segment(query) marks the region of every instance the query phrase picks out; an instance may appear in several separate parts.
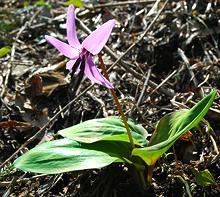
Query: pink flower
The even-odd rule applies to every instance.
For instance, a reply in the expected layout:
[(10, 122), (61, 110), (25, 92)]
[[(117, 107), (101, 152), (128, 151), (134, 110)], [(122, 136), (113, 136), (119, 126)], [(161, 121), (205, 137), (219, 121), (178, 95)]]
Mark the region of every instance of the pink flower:
[(74, 73), (78, 69), (84, 70), (84, 74), (92, 81), (99, 84), (111, 89), (114, 87), (106, 78), (104, 78), (93, 61), (92, 55), (97, 55), (102, 49), (106, 43), (108, 39), (115, 24), (115, 20), (113, 19), (108, 21), (102, 25), (94, 31), (80, 44), (79, 40), (78, 40), (76, 32), (75, 21), (74, 6), (70, 5), (68, 8), (67, 17), (67, 36), (69, 45), (51, 36), (45, 36), (46, 40), (51, 44), (61, 53), (71, 59), (66, 63), (66, 68)]

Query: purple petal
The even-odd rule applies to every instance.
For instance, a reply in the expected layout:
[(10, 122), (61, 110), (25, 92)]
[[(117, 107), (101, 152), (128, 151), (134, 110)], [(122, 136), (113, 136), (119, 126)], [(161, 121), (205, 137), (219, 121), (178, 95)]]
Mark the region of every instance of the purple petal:
[(110, 35), (115, 24), (115, 20), (113, 19), (112, 19), (102, 25), (94, 31), (83, 41), (82, 46), (88, 51), (94, 55), (98, 54), (102, 49), (106, 43)]
[[(73, 72), (73, 74), (77, 74), (81, 71), (80, 70), (79, 66), (81, 61), (80, 59), (74, 59), (76, 60), (71, 60), (66, 63), (66, 69), (67, 69), (71, 72)], [(78, 60), (78, 64), (77, 62)]]
[(99, 71), (97, 67), (94, 63), (91, 57), (92, 56), (88, 56), (86, 60), (85, 70), (85, 74), (90, 80), (94, 82), (102, 85), (110, 89), (113, 89), (114, 88), (112, 84), (105, 78), (102, 75)]
[(67, 23), (66, 21), (67, 29), (67, 38), (70, 45), (75, 48), (79, 48), (80, 47), (80, 43), (77, 37), (75, 23), (75, 18), (74, 7), (75, 6), (71, 5), (68, 7), (67, 18)]
[(45, 36), (45, 39), (51, 44), (61, 53), (67, 57), (71, 58), (69, 59), (74, 59), (78, 58), (79, 54), (79, 51), (78, 50), (73, 48), (69, 45), (51, 36)]
[(71, 60), (66, 63), (66, 70), (67, 68), (70, 72), (71, 71), (73, 66), (77, 60), (76, 58), (75, 60)]

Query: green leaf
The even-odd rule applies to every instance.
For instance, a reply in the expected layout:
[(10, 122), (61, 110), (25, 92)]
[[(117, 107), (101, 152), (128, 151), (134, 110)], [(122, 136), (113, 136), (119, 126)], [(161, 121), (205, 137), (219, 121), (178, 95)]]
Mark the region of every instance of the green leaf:
[(66, 2), (67, 7), (68, 6), (72, 4), (77, 7), (83, 7), (84, 6), (84, 2), (81, 0), (70, 0)]
[(6, 55), (11, 51), (11, 47), (8, 46), (0, 48), (0, 58)]
[[(59, 134), (64, 137), (75, 140), (76, 141), (87, 143), (91, 143), (102, 140), (107, 140), (124, 141), (129, 142), (129, 139), (127, 135), (126, 129), (123, 122), (120, 118), (112, 117), (107, 118), (93, 119), (92, 119), (65, 129), (59, 131), (58, 134)], [(147, 135), (147, 131), (139, 124), (137, 124), (131, 120), (128, 120), (128, 123), (133, 136), (134, 140), (137, 145), (146, 146), (147, 142), (146, 139)]]
[(43, 6), (46, 5), (45, 1), (43, 0), (39, 0), (35, 2), (35, 5), (39, 6)]
[(104, 141), (88, 144), (81, 143), (68, 139), (60, 139), (53, 141), (44, 143), (37, 146), (18, 158), (14, 162), (15, 167), (24, 171), (28, 171), (32, 172), (39, 173), (53, 174), (79, 170), (99, 168), (106, 166), (114, 162), (123, 162), (125, 161), (131, 163), (129, 159), (131, 152), (131, 147), (129, 143), (125, 142)]
[(216, 95), (216, 91), (214, 90), (208, 95), (204, 98), (191, 109), (189, 110), (180, 110), (176, 112), (171, 113), (163, 117), (159, 122), (154, 133), (151, 138), (149, 143), (147, 147), (143, 148), (136, 148), (132, 151), (132, 155), (138, 156), (142, 158), (148, 165), (153, 165), (160, 157), (164, 153), (175, 143), (175, 141), (185, 133), (197, 125), (202, 119), (208, 111)]
[(210, 173), (208, 169), (203, 170), (205, 171), (200, 171), (200, 172), (195, 169), (192, 170), (192, 171), (195, 176), (196, 183), (201, 186), (208, 186), (216, 183), (214, 178), (211, 173)]

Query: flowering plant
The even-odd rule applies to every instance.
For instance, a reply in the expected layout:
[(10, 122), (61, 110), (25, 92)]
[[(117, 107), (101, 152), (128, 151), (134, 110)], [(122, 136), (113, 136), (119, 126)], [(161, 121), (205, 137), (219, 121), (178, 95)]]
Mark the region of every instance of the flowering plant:
[[(74, 73), (78, 69), (84, 72), (87, 77), (94, 82), (102, 85), (110, 89), (115, 100), (122, 118), (112, 117), (88, 120), (84, 122), (62, 130), (57, 133), (64, 138), (44, 143), (37, 146), (21, 156), (13, 162), (13, 166), (24, 171), (40, 173), (52, 174), (78, 170), (100, 168), (108, 165), (114, 162), (122, 162), (135, 166), (140, 174), (148, 167), (148, 174), (147, 181), (151, 183), (153, 168), (157, 160), (183, 135), (197, 125), (208, 111), (216, 95), (216, 90), (213, 91), (199, 102), (195, 106), (189, 110), (181, 110), (173, 112), (162, 117), (155, 128), (155, 131), (149, 142), (146, 139), (148, 132), (140, 125), (131, 120), (126, 120), (114, 92), (112, 84), (108, 80), (107, 70), (103, 70), (106, 77), (103, 77), (92, 60), (92, 55), (98, 54), (105, 44), (116, 21), (112, 20), (105, 23), (93, 32), (80, 44), (76, 35), (74, 11), (72, 4), (68, 9), (67, 22), (67, 32), (68, 44), (62, 42), (55, 38), (50, 36), (46, 36), (47, 41), (55, 47), (64, 55), (71, 59), (67, 64), (67, 69)], [(101, 58), (101, 64), (103, 68), (103, 63)]]

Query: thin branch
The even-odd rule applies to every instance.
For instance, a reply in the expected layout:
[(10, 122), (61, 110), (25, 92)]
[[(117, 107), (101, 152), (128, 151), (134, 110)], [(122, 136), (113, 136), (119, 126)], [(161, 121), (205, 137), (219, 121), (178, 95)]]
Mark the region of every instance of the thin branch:
[(143, 96), (145, 92), (150, 78), (151, 72), (151, 68), (149, 68), (146, 78), (144, 83), (143, 88), (139, 97), (136, 105), (137, 107), (141, 104)]
[(114, 2), (101, 4), (95, 5), (84, 5), (85, 8), (90, 9), (96, 9), (109, 7), (124, 6), (131, 4), (151, 4), (155, 2), (155, 0), (136, 0), (134, 1), (128, 1)]
[(195, 88), (196, 87), (198, 86), (198, 82), (196, 78), (195, 79), (195, 75), (192, 69), (191, 70), (191, 66), (188, 59), (185, 54), (183, 50), (179, 48), (178, 49), (178, 53), (184, 62), (188, 70), (191, 77), (190, 82), (192, 80), (194, 84)]
[(174, 70), (171, 74), (166, 77), (155, 89), (150, 93), (150, 95), (154, 93), (156, 91), (163, 85), (173, 76), (177, 73), (177, 70)]

